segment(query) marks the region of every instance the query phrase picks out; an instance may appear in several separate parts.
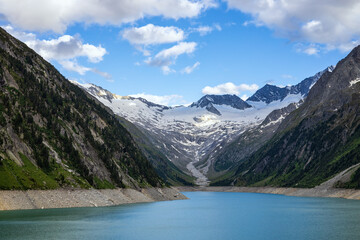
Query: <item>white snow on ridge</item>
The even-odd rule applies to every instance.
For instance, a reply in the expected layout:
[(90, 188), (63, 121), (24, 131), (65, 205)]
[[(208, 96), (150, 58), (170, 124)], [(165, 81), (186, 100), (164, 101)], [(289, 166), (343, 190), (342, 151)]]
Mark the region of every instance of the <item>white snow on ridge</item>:
[(350, 81), (350, 86), (348, 87), (351, 87), (356, 84), (360, 82), (360, 78), (356, 78), (355, 80)]
[[(210, 112), (204, 108), (185, 106), (170, 108), (149, 104), (137, 98), (119, 96), (111, 93), (101, 88), (91, 84), (81, 84), (71, 81), (75, 84), (85, 89), (102, 103), (109, 108), (116, 114), (126, 119), (136, 125), (141, 129), (147, 130), (152, 137), (157, 141), (156, 145), (168, 158), (171, 161), (179, 167), (187, 168), (192, 174), (198, 178), (198, 183), (207, 184), (206, 174), (212, 162), (207, 162), (205, 167), (200, 171), (194, 167), (195, 161), (203, 160), (208, 154), (219, 150), (249, 128), (257, 126), (274, 110), (282, 108), (287, 106), (291, 103), (297, 103), (303, 98), (300, 94), (296, 95), (289, 95), (282, 101), (277, 101), (267, 104), (264, 102), (246, 102), (253, 107), (242, 110), (237, 109), (227, 105), (213, 105), (222, 115), (218, 115)], [(274, 124), (281, 119), (268, 124)]]

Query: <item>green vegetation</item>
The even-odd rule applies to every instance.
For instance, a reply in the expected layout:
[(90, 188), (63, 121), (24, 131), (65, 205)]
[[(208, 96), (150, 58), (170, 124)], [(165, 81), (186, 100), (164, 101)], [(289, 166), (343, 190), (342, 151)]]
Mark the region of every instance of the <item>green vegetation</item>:
[(40, 169), (33, 165), (28, 158), (24, 154), (20, 154), (22, 162), (25, 165), (21, 166), (17, 165), (14, 161), (7, 159), (2, 159), (0, 166), (0, 189), (19, 189), (23, 190), (30, 189), (54, 189), (59, 187), (58, 183), (53, 179), (46, 174)]
[(103, 107), (100, 103), (89, 96), (81, 89), (67, 81), (57, 70), (24, 44), (11, 37), (0, 28), (0, 58), (0, 75), (4, 76), (0, 81), (0, 153), (9, 150), (20, 154), (25, 166), (18, 166), (7, 157), (1, 161), (0, 189), (49, 189), (61, 187), (102, 188), (127, 187), (144, 187), (155, 186), (160, 187), (164, 185), (145, 156), (137, 146), (128, 131), (121, 125), (116, 117)]
[[(261, 148), (252, 155), (240, 163), (235, 174), (225, 181), (213, 183), (216, 184), (234, 181), (237, 185), (256, 186), (308, 187), (314, 187), (331, 178), (340, 172), (360, 162), (360, 117), (357, 113), (359, 112), (360, 104), (359, 98), (353, 97), (350, 102), (334, 113), (327, 115), (325, 120), (320, 121), (311, 116), (303, 119), (298, 125), (281, 133), (274, 137)], [(339, 187), (360, 188), (360, 170), (357, 170), (353, 175), (350, 182), (338, 185)], [(309, 125), (317, 121), (319, 122), (311, 127)]]
[(115, 186), (106, 180), (103, 180), (103, 181), (96, 177), (94, 177), (94, 183), (95, 181), (96, 188), (101, 189), (114, 189), (115, 187)]

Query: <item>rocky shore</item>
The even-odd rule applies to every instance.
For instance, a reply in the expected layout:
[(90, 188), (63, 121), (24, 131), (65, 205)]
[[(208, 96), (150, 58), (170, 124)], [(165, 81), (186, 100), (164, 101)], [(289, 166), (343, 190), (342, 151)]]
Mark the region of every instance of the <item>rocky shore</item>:
[(64, 189), (52, 190), (38, 190), (16, 191), (0, 191), (0, 210), (38, 209), (53, 208), (89, 207), (111, 206), (124, 204), (146, 202), (188, 199), (174, 188), (147, 188), (139, 191), (134, 189), (91, 189), (87, 190), (81, 189), (72, 189), (68, 190)]
[(195, 191), (221, 192), (238, 192), (259, 193), (278, 194), (290, 196), (309, 197), (325, 197), (338, 198), (353, 199), (360, 200), (360, 190), (351, 189), (331, 188), (324, 188), (320, 187), (312, 188), (289, 188), (267, 187), (230, 187), (225, 186), (223, 187), (176, 187), (180, 192)]

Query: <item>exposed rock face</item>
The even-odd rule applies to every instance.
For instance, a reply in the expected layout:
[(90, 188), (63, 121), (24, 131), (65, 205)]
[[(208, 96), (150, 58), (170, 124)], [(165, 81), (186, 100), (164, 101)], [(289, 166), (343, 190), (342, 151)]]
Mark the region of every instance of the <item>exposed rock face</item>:
[(293, 103), (284, 108), (274, 110), (267, 116), (261, 124), (246, 131), (239, 136), (230, 144), (225, 147), (215, 155), (213, 156), (215, 165), (215, 169), (220, 172), (229, 169), (236, 167), (239, 163), (263, 146), (267, 141), (273, 137), (277, 129), (281, 123), (284, 118), (293, 111), (297, 109), (302, 102), (297, 103)]
[[(360, 47), (356, 47), (344, 60), (340, 61), (332, 72), (326, 72), (311, 89), (304, 103), (296, 110), (292, 112), (284, 119), (279, 127), (275, 136), (264, 146), (240, 165), (237, 169), (235, 180), (235, 184), (242, 185), (252, 184), (284, 186), (311, 187), (318, 185), (338, 173), (360, 162), (360, 150), (359, 146), (360, 140)], [(342, 186), (351, 187), (359, 187), (360, 174), (358, 169), (347, 183), (341, 182)]]
[(332, 72), (335, 67), (331, 66), (326, 69), (318, 73), (311, 77), (305, 79), (296, 85), (284, 87), (280, 87), (268, 84), (266, 84), (263, 88), (259, 89), (256, 93), (246, 100), (249, 101), (260, 102), (264, 102), (268, 104), (272, 102), (282, 100), (289, 95), (300, 95), (306, 97), (310, 89), (325, 72)]
[[(291, 87), (291, 92), (285, 89), (288, 94), (269, 103), (263, 102), (246, 102), (234, 95), (206, 95), (189, 106), (167, 107), (151, 103), (143, 99), (116, 95), (95, 85), (74, 83), (81, 87), (107, 106), (116, 114), (124, 118), (135, 125), (127, 128), (136, 136), (142, 137), (134, 137), (141, 146), (153, 146), (144, 150), (162, 178), (165, 168), (167, 173), (166, 180), (185, 183), (192, 180), (183, 175), (179, 174), (179, 169), (197, 178), (197, 183), (206, 185), (209, 177), (213, 178), (223, 174), (243, 159), (261, 147), (266, 141), (272, 137), (275, 131), (285, 116), (297, 106), (307, 94), (311, 84), (313, 84), (323, 72), (321, 72), (305, 80), (300, 84)], [(170, 167), (169, 162), (179, 168), (173, 172), (174, 167)], [(156, 158), (150, 156), (153, 151), (158, 153)], [(242, 144), (235, 144), (236, 140)], [(225, 149), (230, 149), (228, 153)]]
[(0, 189), (49, 189), (64, 187), (88, 188), (92, 187), (103, 188), (126, 187), (137, 188), (151, 186), (163, 186), (162, 182), (127, 130), (120, 124), (115, 115), (103, 107), (101, 103), (67, 80), (52, 66), (27, 46), (0, 29), (0, 127)]
[(196, 102), (189, 106), (192, 107), (205, 108), (210, 112), (214, 113), (218, 115), (222, 115), (221, 114), (216, 108), (214, 105), (226, 105), (236, 109), (243, 110), (247, 108), (251, 108), (251, 106), (236, 95), (224, 94), (226, 95), (206, 95)]

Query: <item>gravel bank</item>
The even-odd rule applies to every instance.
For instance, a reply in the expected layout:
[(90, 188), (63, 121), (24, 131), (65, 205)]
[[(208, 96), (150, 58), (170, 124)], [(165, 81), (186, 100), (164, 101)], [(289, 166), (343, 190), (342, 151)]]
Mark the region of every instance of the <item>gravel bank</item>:
[(320, 187), (308, 189), (302, 188), (287, 188), (265, 187), (177, 187), (178, 190), (182, 192), (191, 191), (198, 191), (221, 192), (244, 192), (259, 193), (278, 194), (290, 196), (311, 197), (329, 197), (338, 198), (353, 199), (360, 200), (360, 190), (347, 189), (331, 188), (322, 188)]
[(57, 190), (39, 190), (17, 191), (0, 191), (0, 210), (38, 209), (49, 208), (60, 208), (83, 207), (113, 206), (116, 205), (134, 203), (160, 201), (188, 199), (174, 188), (149, 188), (139, 191), (132, 189), (106, 189), (98, 190), (94, 189), (86, 190), (82, 189), (70, 190), (61, 189)]

